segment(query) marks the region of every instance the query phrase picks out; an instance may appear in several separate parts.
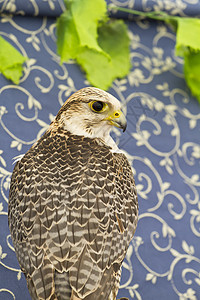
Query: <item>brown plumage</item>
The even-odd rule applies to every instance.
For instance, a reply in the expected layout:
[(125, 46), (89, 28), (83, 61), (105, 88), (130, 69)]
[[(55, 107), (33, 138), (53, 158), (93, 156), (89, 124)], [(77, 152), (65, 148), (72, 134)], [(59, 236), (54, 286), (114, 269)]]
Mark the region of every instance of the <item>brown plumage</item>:
[[(119, 113), (119, 102), (113, 97), (107, 93), (94, 88), (86, 88), (79, 91), (69, 98), (60, 110), (55, 120), (43, 136), (25, 155), (16, 165), (13, 172), (11, 183), (9, 201), (9, 225), (18, 260), (27, 280), (29, 291), (33, 300), (68, 300), (72, 299), (97, 300), (115, 300), (118, 291), (121, 269), (121, 265), (136, 228), (138, 211), (136, 191), (131, 168), (124, 154), (112, 149), (113, 142), (108, 141), (104, 129), (114, 125), (120, 127), (124, 121), (122, 117), (114, 119), (110, 117), (116, 109)], [(104, 112), (91, 111), (90, 103), (95, 101), (104, 101), (109, 108)], [(80, 136), (71, 123), (78, 113), (80, 120)], [(90, 122), (92, 114), (96, 115), (94, 120)], [(101, 133), (96, 129), (101, 128)]]

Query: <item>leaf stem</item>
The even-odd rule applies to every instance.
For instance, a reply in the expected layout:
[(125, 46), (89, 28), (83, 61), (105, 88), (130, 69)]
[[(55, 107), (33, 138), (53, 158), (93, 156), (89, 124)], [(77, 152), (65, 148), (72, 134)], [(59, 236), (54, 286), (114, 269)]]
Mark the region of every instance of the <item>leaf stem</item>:
[(116, 6), (112, 4), (110, 4), (109, 6), (108, 4), (108, 9), (111, 10), (115, 10), (124, 12), (141, 16), (147, 17), (153, 19), (164, 21), (166, 21), (166, 22), (170, 20), (170, 21), (172, 20), (176, 21), (177, 19), (177, 17), (175, 16), (169, 16), (167, 13), (159, 11), (157, 13), (156, 11), (150, 12), (144, 12), (135, 10), (122, 7)]

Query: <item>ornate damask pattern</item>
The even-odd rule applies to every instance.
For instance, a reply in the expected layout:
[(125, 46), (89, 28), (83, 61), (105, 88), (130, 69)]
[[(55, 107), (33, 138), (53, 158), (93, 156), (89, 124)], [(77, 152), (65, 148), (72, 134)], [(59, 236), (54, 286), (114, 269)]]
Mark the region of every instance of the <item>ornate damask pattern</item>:
[[(200, 106), (190, 93), (185, 83), (182, 70), (183, 66), (182, 59), (174, 56), (175, 34), (161, 22), (134, 21), (128, 22), (131, 45), (132, 70), (126, 78), (115, 81), (109, 91), (121, 101), (128, 120), (128, 127), (125, 133), (116, 130), (112, 133), (120, 148), (125, 151), (133, 167), (139, 199), (139, 221), (135, 236), (130, 245), (123, 267), (121, 286), (119, 297), (125, 296), (131, 299), (146, 300), (169, 299), (190, 300), (200, 299), (200, 197), (200, 134)], [(0, 21), (0, 34), (10, 42), (24, 55), (30, 58), (25, 64), (24, 74), (18, 87), (0, 75), (0, 238), (0, 300), (21, 299), (30, 300), (24, 277), (19, 268), (13, 248), (7, 223), (7, 207), (10, 179), (16, 157), (26, 152), (31, 146), (44, 132), (67, 97), (77, 90), (89, 84), (79, 67), (72, 60), (67, 64), (60, 65), (59, 58), (56, 52), (55, 19), (44, 17), (37, 18), (20, 15), (14, 17), (10, 14), (2, 14)], [(194, 13), (200, 12), (200, 5), (194, 0), (176, 0), (177, 5), (184, 3), (191, 9), (198, 6), (199, 10)], [(123, 1), (123, 5), (134, 7), (137, 1)], [(0, 1), (1, 5), (14, 5), (17, 1)], [(46, 5), (52, 3), (58, 6), (61, 2), (53, 1), (41, 1)], [(160, 6), (161, 1), (141, 1), (144, 5), (157, 2)], [(182, 9), (183, 15), (187, 9)], [(37, 1), (30, 1), (33, 5)]]
[[(123, 7), (136, 10), (148, 12), (151, 11), (163, 11), (169, 14), (170, 15), (178, 15), (183, 17), (190, 16), (198, 17), (200, 16), (199, 5), (199, 0), (146, 0), (124, 0), (126, 1), (120, 0), (108, 0), (108, 2), (113, 4), (117, 6)], [(126, 17), (126, 14), (123, 14), (124, 17)]]
[[(114, 5), (142, 11), (164, 11), (171, 15), (190, 16), (200, 16), (199, 7), (199, 0), (137, 0), (107, 0), (107, 4), (114, 4)], [(26, 5), (23, 0), (0, 0), (0, 13), (9, 13), (18, 15), (47, 16), (51, 16), (56, 17), (60, 15), (65, 9), (64, 0), (26, 0)], [(122, 14), (126, 19), (127, 15)]]
[(26, 2), (22, 0), (0, 0), (0, 12), (3, 13), (9, 13), (17, 15), (21, 15), (42, 16), (56, 17), (60, 15), (65, 9), (64, 0), (26, 0)]

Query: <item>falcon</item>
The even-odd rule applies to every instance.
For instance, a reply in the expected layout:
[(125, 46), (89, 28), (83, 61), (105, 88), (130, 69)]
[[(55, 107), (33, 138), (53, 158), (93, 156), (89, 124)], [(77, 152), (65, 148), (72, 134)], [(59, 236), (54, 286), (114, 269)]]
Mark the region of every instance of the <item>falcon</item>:
[(118, 291), (121, 274), (121, 266), (130, 242), (136, 229), (138, 214), (138, 205), (135, 185), (131, 167), (126, 157), (119, 149), (109, 134), (113, 126), (126, 130), (126, 120), (121, 108), (120, 102), (113, 96), (106, 92), (96, 88), (86, 87), (74, 93), (63, 105), (45, 133), (31, 148), (15, 166), (12, 176), (10, 189), (8, 215), (10, 232), (20, 266), (25, 275), (29, 291), (33, 300), (115, 300)]

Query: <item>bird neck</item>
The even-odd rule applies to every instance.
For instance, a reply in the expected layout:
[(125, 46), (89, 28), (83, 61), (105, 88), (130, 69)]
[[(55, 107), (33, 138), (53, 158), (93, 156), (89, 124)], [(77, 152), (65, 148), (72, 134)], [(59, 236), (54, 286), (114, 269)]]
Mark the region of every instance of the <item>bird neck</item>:
[[(79, 126), (73, 122), (73, 123), (69, 121), (63, 123), (62, 121), (62, 128), (66, 131), (74, 135), (81, 136), (83, 136), (87, 138), (96, 139), (100, 144), (104, 144), (112, 149), (112, 152), (116, 152), (120, 151), (116, 144), (112, 137), (110, 136), (111, 126), (109, 125), (105, 125), (101, 127), (103, 128), (84, 128), (84, 126), (80, 126), (80, 122), (79, 121)], [(58, 127), (60, 127), (60, 123), (59, 125), (55, 120), (50, 127), (54, 130), (58, 130)]]

